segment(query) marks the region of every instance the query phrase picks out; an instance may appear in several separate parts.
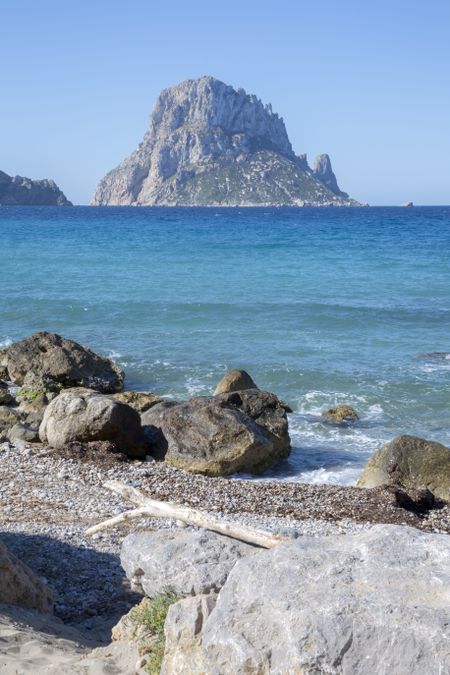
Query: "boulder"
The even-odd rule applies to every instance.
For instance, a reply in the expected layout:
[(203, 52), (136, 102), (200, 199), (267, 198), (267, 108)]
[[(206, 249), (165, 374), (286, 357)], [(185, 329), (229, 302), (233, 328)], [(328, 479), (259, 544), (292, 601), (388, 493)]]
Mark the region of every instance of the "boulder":
[(272, 435), (249, 416), (216, 397), (198, 397), (177, 405), (166, 407), (157, 411), (155, 406), (155, 414), (160, 414), (159, 427), (167, 443), (165, 458), (166, 463), (187, 471), (214, 476), (225, 475), (241, 471), (261, 471), (270, 466), (281, 457), (273, 441)]
[(232, 409), (238, 409), (253, 419), (256, 423), (264, 428), (270, 435), (274, 444), (279, 459), (285, 458), (290, 455), (291, 447), (291, 443), (288, 428), (287, 412), (292, 412), (291, 408), (274, 394), (256, 389), (251, 389), (242, 391), (223, 394), (218, 397), (223, 405)]
[(359, 418), (358, 414), (350, 405), (341, 404), (322, 412), (322, 416), (324, 417), (327, 422), (339, 424), (351, 423), (356, 422)]
[(45, 332), (39, 332), (6, 348), (6, 365), (10, 379), (18, 385), (26, 385), (31, 388), (40, 386), (46, 389), (65, 388), (77, 386), (88, 387), (106, 393), (112, 393), (122, 389), (124, 376), (123, 371), (113, 362), (109, 359), (100, 357), (89, 349), (53, 333)]
[(214, 392), (214, 395), (249, 389), (257, 389), (256, 385), (249, 374), (244, 370), (234, 370), (227, 372), (218, 384)]
[(194, 595), (219, 590), (223, 585), (227, 577), (237, 560), (245, 556), (254, 554), (258, 549), (248, 544), (206, 530), (176, 529), (167, 529), (151, 532), (136, 532), (128, 535), (123, 542), (121, 552), (121, 563), (134, 590), (141, 592), (152, 598), (169, 590), (180, 596)]
[(33, 442), (39, 442), (39, 426), (25, 423), (17, 423), (8, 431), (7, 435), (10, 442), (14, 444), (18, 441)]
[[(252, 673), (314, 673), (369, 675), (436, 675), (450, 671), (450, 625), (448, 619), (450, 600), (450, 538), (446, 535), (425, 533), (405, 526), (378, 525), (357, 534), (320, 537), (306, 536), (238, 561), (221, 590), (214, 608), (206, 619), (200, 640), (204, 672), (217, 675), (242, 675)], [(186, 672), (181, 669), (165, 669), (165, 675)], [(182, 644), (183, 627), (178, 627)]]
[(0, 542), (0, 603), (19, 606), (29, 608), (37, 609), (43, 612), (52, 612), (53, 606), (53, 600), (50, 592), (46, 586), (42, 583), (31, 569), (10, 552), (6, 546)]
[(149, 392), (123, 391), (113, 395), (114, 399), (120, 402), (127, 404), (141, 414), (163, 401), (161, 398)]
[(216, 594), (212, 593), (207, 595), (199, 595), (183, 599), (173, 604), (169, 609), (164, 627), (165, 641), (165, 647), (164, 658), (160, 673), (162, 675), (170, 675), (176, 673), (180, 675), (191, 675), (195, 673), (207, 673), (201, 647), (201, 635), (205, 623), (215, 606), (217, 598)]
[(141, 427), (139, 414), (129, 406), (113, 399), (112, 397), (100, 394), (91, 390), (76, 389), (61, 392), (46, 408), (42, 422), (39, 429), (39, 435), (42, 442), (56, 448), (60, 448), (71, 442), (110, 441), (119, 449), (131, 457), (140, 458), (145, 456), (145, 445)]
[(397, 437), (377, 451), (369, 460), (362, 474), (357, 483), (358, 486), (369, 488), (385, 484), (401, 485), (408, 489), (417, 489), (426, 488), (439, 498), (450, 501), (450, 449), (440, 444), (409, 435), (403, 435)]

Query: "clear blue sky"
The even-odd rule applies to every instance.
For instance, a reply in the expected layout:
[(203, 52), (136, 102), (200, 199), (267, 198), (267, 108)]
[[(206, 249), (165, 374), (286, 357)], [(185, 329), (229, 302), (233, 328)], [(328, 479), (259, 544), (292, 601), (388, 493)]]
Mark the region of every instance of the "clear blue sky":
[(209, 1), (77, 0), (0, 0), (1, 105), (0, 110), (0, 169), (12, 174), (54, 178), (74, 203), (88, 203), (100, 178), (134, 149), (147, 127), (149, 114), (160, 89), (207, 73), (272, 103), (274, 110), (283, 116), (296, 153), (307, 153), (310, 160), (318, 153), (329, 152), (340, 186), (356, 198), (374, 204), (395, 204), (408, 200), (424, 204), (450, 204), (450, 2), (446, 0), (323, 0), (319, 3), (301, 0), (229, 0), (223, 3)]

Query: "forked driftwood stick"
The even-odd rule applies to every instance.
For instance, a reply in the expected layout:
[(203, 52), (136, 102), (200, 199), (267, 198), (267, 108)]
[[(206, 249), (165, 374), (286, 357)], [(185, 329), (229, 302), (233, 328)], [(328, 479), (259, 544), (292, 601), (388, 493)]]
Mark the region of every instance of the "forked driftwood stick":
[(206, 529), (211, 530), (232, 538), (265, 548), (272, 548), (289, 538), (288, 537), (257, 529), (232, 523), (213, 517), (194, 508), (151, 499), (135, 488), (120, 483), (116, 481), (107, 481), (104, 486), (139, 506), (138, 508), (124, 512), (116, 516), (91, 527), (86, 531), (86, 535), (92, 535), (102, 530), (110, 528), (129, 520), (147, 517), (161, 517), (174, 519)]

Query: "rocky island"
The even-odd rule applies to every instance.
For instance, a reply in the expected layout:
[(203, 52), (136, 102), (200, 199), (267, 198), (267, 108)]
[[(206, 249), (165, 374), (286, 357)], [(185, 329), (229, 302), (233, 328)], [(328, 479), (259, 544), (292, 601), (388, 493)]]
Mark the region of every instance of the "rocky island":
[(0, 170), (0, 206), (4, 205), (11, 206), (72, 206), (71, 202), (66, 197), (53, 180), (46, 179), (38, 180), (33, 180), (27, 177), (17, 176), (12, 177)]
[(162, 91), (153, 109), (149, 129), (137, 149), (117, 167), (108, 173), (99, 183), (91, 205), (98, 206), (108, 205), (209, 206), (355, 206), (360, 205), (339, 189), (328, 155), (318, 155), (311, 169), (305, 155), (296, 155), (289, 140), (283, 119), (273, 112), (270, 104), (264, 105), (255, 95), (249, 95), (242, 89), (237, 90), (212, 77), (206, 76), (195, 80), (188, 80)]

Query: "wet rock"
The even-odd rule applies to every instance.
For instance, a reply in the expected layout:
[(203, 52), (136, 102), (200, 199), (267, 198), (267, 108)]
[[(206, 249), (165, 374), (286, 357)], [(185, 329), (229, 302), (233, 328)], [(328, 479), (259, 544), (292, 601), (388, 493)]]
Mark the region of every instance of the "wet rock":
[(78, 386), (87, 387), (106, 393), (112, 393), (122, 389), (124, 376), (123, 371), (109, 359), (101, 357), (87, 348), (53, 333), (39, 332), (6, 348), (4, 360), (11, 380), (19, 385), (25, 385), (31, 388), (54, 389)]
[(194, 595), (219, 590), (223, 585), (230, 571), (238, 560), (245, 556), (254, 554), (258, 549), (248, 544), (205, 530), (166, 530), (130, 533), (123, 541), (121, 553), (121, 563), (134, 590), (144, 593), (151, 598), (169, 590), (180, 596)]
[(234, 370), (227, 372), (218, 384), (214, 392), (214, 395), (249, 389), (257, 389), (257, 386), (249, 374), (244, 370)]
[(82, 390), (64, 391), (47, 406), (39, 431), (40, 440), (56, 448), (61, 448), (71, 442), (110, 441), (129, 456), (137, 458), (145, 456), (145, 445), (138, 413), (130, 407), (107, 396), (88, 390)]
[(0, 602), (2, 603), (24, 607), (37, 609), (43, 612), (51, 612), (53, 607), (53, 600), (50, 592), (47, 587), (43, 584), (29, 567), (23, 563), (13, 554), (8, 549), (4, 544), (0, 542)]
[(322, 415), (327, 422), (339, 424), (351, 423), (355, 422), (360, 418), (354, 408), (348, 405), (341, 404), (327, 410), (321, 413)]
[(361, 487), (373, 487), (385, 484), (401, 485), (408, 489), (419, 489), (426, 488), (439, 498), (450, 501), (450, 449), (440, 444), (409, 435), (403, 435), (397, 437), (377, 451), (369, 460), (357, 484)]

